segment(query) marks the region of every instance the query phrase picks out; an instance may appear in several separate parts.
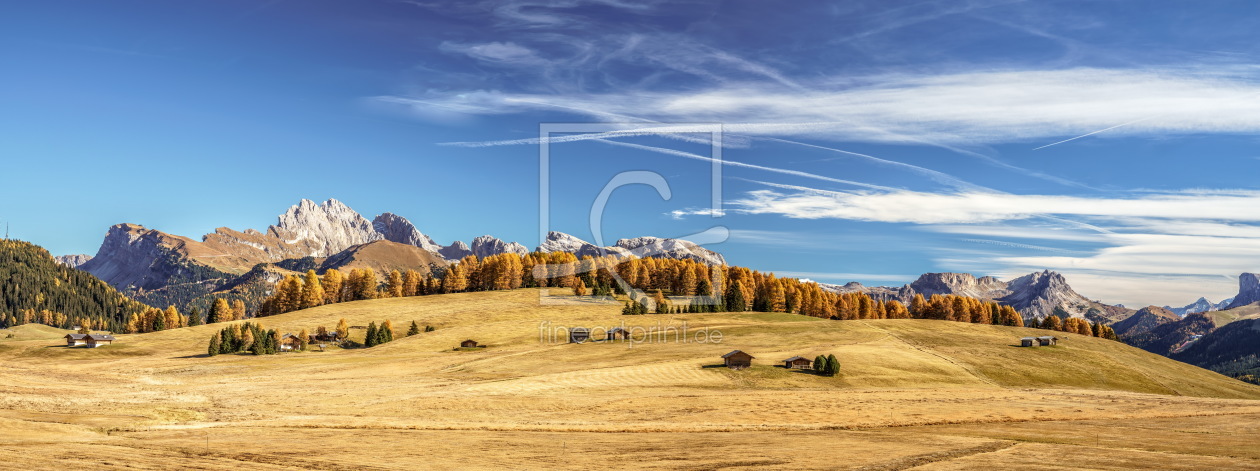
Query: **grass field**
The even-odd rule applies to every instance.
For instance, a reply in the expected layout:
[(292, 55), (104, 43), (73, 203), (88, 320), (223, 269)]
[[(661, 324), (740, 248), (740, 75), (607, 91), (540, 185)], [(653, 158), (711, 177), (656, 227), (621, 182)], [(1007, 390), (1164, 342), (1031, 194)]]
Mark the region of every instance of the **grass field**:
[[(377, 347), (274, 355), (204, 355), (207, 338), (223, 324), (120, 337), (116, 345), (93, 350), (61, 347), (64, 331), (29, 324), (0, 333), (0, 460), (28, 469), (51, 469), (71, 465), (139, 469), (207, 469), (588, 468), (593, 466), (676, 469), (973, 469), (1021, 464), (1039, 469), (1260, 469), (1260, 450), (1250, 440), (1260, 428), (1260, 388), (1113, 342), (1066, 333), (1057, 347), (1018, 348), (1017, 338), (1045, 331), (922, 320), (828, 321), (787, 314), (756, 313), (620, 316), (620, 306), (562, 296), (540, 306), (538, 289), (349, 302), (261, 319), (267, 327), (294, 333), (347, 318), (359, 338), (369, 322), (393, 321), (397, 340)], [(665, 340), (571, 344), (547, 335), (556, 326), (612, 327), (624, 323), (629, 327), (673, 327)], [(834, 353), (842, 364), (842, 374), (831, 379), (775, 366), (783, 358)], [(736, 372), (719, 367), (721, 355), (735, 348), (756, 355), (753, 368)], [(402, 338), (411, 320), (437, 330)], [(456, 349), (463, 339), (475, 339), (487, 348)]]

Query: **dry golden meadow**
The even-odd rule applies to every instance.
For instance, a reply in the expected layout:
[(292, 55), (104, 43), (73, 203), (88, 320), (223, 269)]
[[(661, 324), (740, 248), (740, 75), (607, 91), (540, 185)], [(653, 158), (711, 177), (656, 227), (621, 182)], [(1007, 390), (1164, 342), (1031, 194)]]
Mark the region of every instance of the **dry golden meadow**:
[[(582, 469), (594, 467), (668, 469), (1028, 469), (1260, 469), (1260, 388), (1113, 342), (1068, 334), (1057, 348), (1017, 348), (1017, 338), (1044, 331), (921, 320), (829, 321), (785, 314), (708, 314), (620, 316), (620, 306), (561, 296), (555, 305), (540, 305), (538, 289), (364, 301), (326, 306), (262, 319), (264, 326), (286, 332), (335, 326), (344, 316), (360, 338), (368, 322), (393, 321), (397, 340), (380, 347), (273, 355), (204, 355), (208, 337), (223, 324), (120, 337), (116, 345), (93, 350), (61, 347), (64, 331), (31, 324), (0, 333), (0, 460), (9, 469), (55, 469), (75, 466), (139, 469)], [(540, 322), (558, 326), (669, 326), (722, 332), (722, 343), (614, 342), (575, 344), (540, 342)], [(830, 353), (840, 358), (842, 375), (829, 379), (774, 366), (783, 358)], [(719, 367), (720, 355), (739, 348), (756, 356), (754, 368), (737, 372)], [(437, 331), (403, 338), (412, 319)], [(453, 350), (465, 338), (489, 345), (472, 351)]]

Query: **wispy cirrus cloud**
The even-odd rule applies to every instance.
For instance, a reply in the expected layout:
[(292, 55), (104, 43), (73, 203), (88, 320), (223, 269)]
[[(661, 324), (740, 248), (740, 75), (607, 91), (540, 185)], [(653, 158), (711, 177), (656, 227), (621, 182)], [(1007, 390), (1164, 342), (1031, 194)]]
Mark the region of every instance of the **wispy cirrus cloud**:
[[(1115, 128), (1098, 135), (1120, 135), (1260, 132), (1260, 67), (1223, 67), (1215, 65), (1208, 69), (1189, 68), (1154, 70), (1090, 69), (988, 71), (926, 76), (899, 75), (847, 78), (844, 86), (813, 86), (804, 91), (784, 88), (781, 84), (726, 84), (693, 91), (547, 95), (482, 91), (412, 99), (417, 106), (461, 106), (496, 114), (563, 109), (638, 117), (661, 122), (722, 122), (744, 134), (768, 136), (805, 136), (834, 141), (910, 144), (978, 145), (1026, 141), (1090, 133), (1111, 127)], [(407, 97), (379, 97), (397, 102)]]
[(824, 218), (920, 224), (976, 224), (1029, 219), (1041, 216), (1068, 216), (1181, 220), (1211, 220), (1260, 222), (1260, 214), (1253, 210), (1260, 205), (1260, 191), (1251, 190), (1147, 194), (1131, 197), (1092, 197), (1057, 195), (1018, 195), (982, 192), (952, 193), (934, 193), (910, 191), (850, 192), (823, 190), (782, 185), (798, 191), (755, 190), (729, 204), (741, 211), (752, 214), (775, 214), (793, 218), (812, 219)]
[(511, 66), (539, 65), (547, 61), (532, 50), (512, 42), (500, 42), (478, 43), (474, 44), (445, 41), (439, 47), (439, 51), (462, 54), (484, 62), (498, 65)]
[[(1260, 190), (1191, 190), (1176, 192), (1143, 192), (1124, 197), (1108, 196), (1017, 195), (988, 193), (958, 193), (835, 191), (777, 185), (774, 190), (756, 190), (727, 204), (730, 213), (772, 214), (801, 219), (831, 219), (916, 225), (928, 231), (960, 236), (956, 241), (976, 244), (977, 249), (941, 249), (936, 261), (945, 266), (1008, 277), (1046, 268), (1071, 274), (1070, 278), (1088, 287), (1086, 295), (1129, 304), (1159, 303), (1176, 305), (1206, 294), (1222, 298), (1231, 291), (1232, 282), (1220, 283), (1244, 271), (1253, 271), (1260, 256), (1260, 215), (1253, 210), (1260, 205)], [(1082, 227), (1064, 227), (1054, 221), (1066, 217), (1090, 221)]]

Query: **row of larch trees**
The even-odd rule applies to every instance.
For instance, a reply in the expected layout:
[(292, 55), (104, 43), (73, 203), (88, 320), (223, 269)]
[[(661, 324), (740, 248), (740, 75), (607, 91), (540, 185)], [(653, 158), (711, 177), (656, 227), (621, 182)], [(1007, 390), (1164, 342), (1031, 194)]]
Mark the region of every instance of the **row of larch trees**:
[[(880, 299), (863, 292), (838, 293), (824, 289), (816, 282), (785, 278), (739, 266), (711, 265), (688, 259), (593, 257), (562, 253), (501, 254), (480, 258), (473, 254), (434, 272), (392, 271), (385, 275), (383, 284), (371, 268), (351, 270), (347, 276), (332, 268), (320, 276), (313, 269), (302, 276), (290, 276), (277, 283), (274, 294), (265, 301), (258, 315), (265, 316), (332, 303), (366, 299), (538, 287), (571, 287), (576, 294), (606, 296), (625, 293), (622, 283), (643, 293), (628, 301), (624, 314), (644, 314), (651, 310), (662, 313), (752, 311), (792, 313), (835, 320), (886, 319), (933, 319), (982, 324), (1024, 327), (1024, 319), (1013, 307), (995, 302), (954, 295), (914, 296), (908, 306), (895, 299)], [(1107, 328), (1081, 319), (1070, 319), (1070, 331), (1061, 321), (1055, 329), (1107, 338)]]

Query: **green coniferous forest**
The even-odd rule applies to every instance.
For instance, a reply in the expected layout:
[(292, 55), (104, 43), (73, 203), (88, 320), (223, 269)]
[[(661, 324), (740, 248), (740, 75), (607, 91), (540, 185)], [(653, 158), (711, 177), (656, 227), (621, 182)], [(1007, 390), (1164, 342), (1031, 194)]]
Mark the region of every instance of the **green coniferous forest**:
[(40, 323), (65, 328), (75, 325), (88, 325), (95, 329), (120, 331), (123, 323), (133, 314), (142, 312), (149, 307), (127, 297), (91, 274), (58, 264), (46, 249), (27, 242), (12, 240), (0, 240), (0, 326), (6, 327), (28, 323)]

